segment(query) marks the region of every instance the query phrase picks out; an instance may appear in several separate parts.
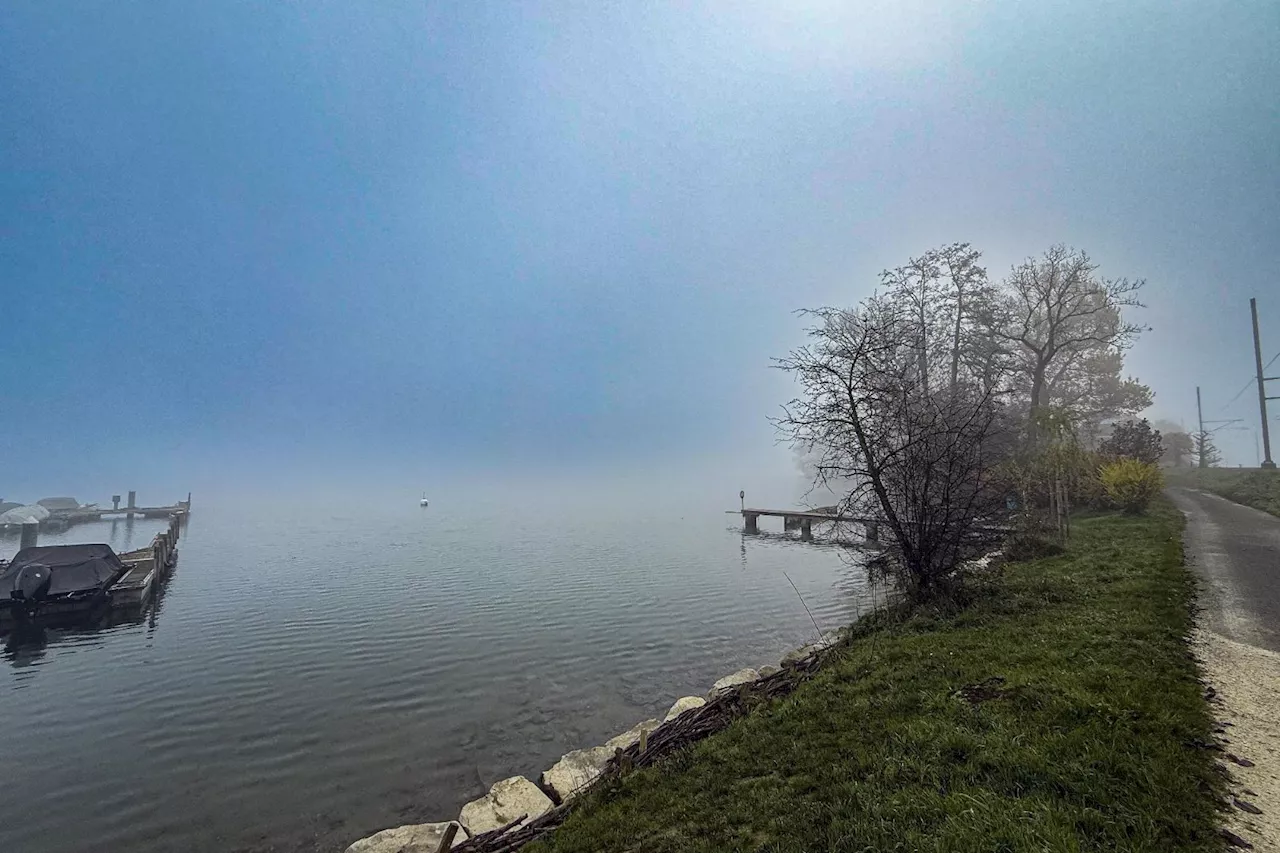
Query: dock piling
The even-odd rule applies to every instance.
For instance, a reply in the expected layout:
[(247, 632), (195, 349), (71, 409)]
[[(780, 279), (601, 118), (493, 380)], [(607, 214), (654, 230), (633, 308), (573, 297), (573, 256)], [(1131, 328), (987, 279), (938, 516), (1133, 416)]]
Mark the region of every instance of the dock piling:
[(807, 518), (803, 518), (801, 521), (801, 539), (804, 541), (811, 541), (813, 538), (811, 526), (811, 519)]
[(27, 522), (22, 524), (21, 529), (20, 550), (31, 547), (35, 547), (38, 542), (38, 534), (39, 524), (36, 522)]
[(865, 524), (866, 540), (869, 542), (879, 542), (879, 524), (876, 522), (868, 522)]
[(113, 510), (118, 510), (119, 508), (121, 496), (117, 494), (112, 496)]
[(130, 510), (136, 508), (136, 491), (132, 490), (128, 492), (128, 501), (127, 506)]
[(744, 533), (755, 534), (759, 533), (758, 524), (758, 514), (752, 513), (744, 512)]

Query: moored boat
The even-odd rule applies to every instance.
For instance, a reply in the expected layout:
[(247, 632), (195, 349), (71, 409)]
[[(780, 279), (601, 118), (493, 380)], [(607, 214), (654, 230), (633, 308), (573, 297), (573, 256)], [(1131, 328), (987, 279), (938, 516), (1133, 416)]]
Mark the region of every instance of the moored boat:
[(0, 613), (15, 618), (29, 618), (47, 615), (68, 615), (90, 610), (107, 600), (110, 587), (123, 575), (127, 567), (107, 544), (77, 544), (30, 547), (22, 550), (0, 571)]

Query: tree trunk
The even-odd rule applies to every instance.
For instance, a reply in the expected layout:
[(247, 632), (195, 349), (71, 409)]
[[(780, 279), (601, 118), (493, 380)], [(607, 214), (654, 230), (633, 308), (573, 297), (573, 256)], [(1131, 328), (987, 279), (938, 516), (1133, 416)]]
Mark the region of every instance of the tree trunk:
[(960, 353), (960, 347), (963, 313), (963, 292), (957, 289), (956, 314), (956, 320), (953, 335), (953, 341), (950, 374), (950, 390), (953, 397), (957, 391)]
[(925, 294), (922, 287), (918, 303), (919, 327), (919, 367), (923, 392), (926, 397), (930, 394), (928, 368), (928, 344), (927, 340), (928, 332), (925, 301)]

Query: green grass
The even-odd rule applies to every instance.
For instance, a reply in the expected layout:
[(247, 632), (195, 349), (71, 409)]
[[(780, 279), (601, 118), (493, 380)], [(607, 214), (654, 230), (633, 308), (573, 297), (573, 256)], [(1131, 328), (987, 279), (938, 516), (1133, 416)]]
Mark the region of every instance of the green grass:
[(1214, 493), (1233, 501), (1280, 516), (1280, 472), (1272, 470), (1250, 469), (1204, 468), (1165, 469), (1166, 479), (1171, 485), (1190, 486)]
[[(690, 749), (589, 796), (563, 827), (527, 851), (945, 851), (1221, 851), (1215, 809), (1220, 783), (1203, 743), (1211, 741), (1211, 720), (1184, 637), (1191, 627), (1192, 578), (1182, 563), (1179, 515), (1162, 500), (1147, 517), (1102, 516), (1080, 521), (1067, 554), (1026, 563), (1012, 563), (962, 612), (922, 614), (865, 625), (814, 681)], [(996, 694), (974, 704), (956, 691), (994, 677), (1004, 678)]]

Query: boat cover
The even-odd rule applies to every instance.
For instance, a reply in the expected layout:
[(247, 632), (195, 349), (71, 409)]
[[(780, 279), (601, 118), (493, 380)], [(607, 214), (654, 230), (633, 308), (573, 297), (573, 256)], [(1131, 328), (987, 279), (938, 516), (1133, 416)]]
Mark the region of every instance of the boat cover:
[(7, 567), (0, 571), (0, 594), (5, 594), (12, 588), (23, 568), (29, 566), (43, 566), (49, 569), (51, 577), (46, 596), (50, 597), (95, 591), (113, 582), (127, 569), (108, 544), (78, 544), (73, 545), (36, 546), (20, 550)]

